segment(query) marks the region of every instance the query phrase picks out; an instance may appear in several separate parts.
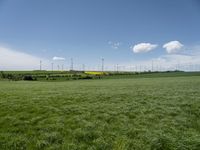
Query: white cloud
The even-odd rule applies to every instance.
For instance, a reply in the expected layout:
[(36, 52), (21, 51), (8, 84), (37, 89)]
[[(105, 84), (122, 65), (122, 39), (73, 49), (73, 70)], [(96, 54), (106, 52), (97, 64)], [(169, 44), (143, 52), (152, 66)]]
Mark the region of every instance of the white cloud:
[(109, 67), (111, 71), (113, 68), (113, 64), (115, 64), (115, 71), (116, 69), (116, 64), (118, 64), (118, 70), (121, 71), (145, 71), (152, 70), (153, 67), (153, 71), (173, 71), (177, 69), (179, 70), (190, 71), (195, 71), (200, 69), (200, 55), (194, 55), (176, 54), (166, 54), (168, 55), (163, 55), (156, 58), (152, 58), (138, 61), (132, 61), (120, 63), (116, 62), (114, 63), (110, 63), (108, 67)]
[(140, 43), (133, 46), (133, 52), (136, 53), (141, 53), (148, 52), (154, 49), (158, 46), (157, 44), (145, 43)]
[(49, 63), (50, 62), (46, 59), (41, 58), (22, 52), (21, 52), (7, 48), (3, 47), (0, 47), (0, 70), (34, 70), (39, 69), (40, 60), (41, 60), (43, 64), (43, 68), (41, 69), (45, 69), (47, 66), (44, 65)]
[(162, 68), (166, 68), (166, 70), (170, 70), (170, 68), (173, 69), (177, 67), (178, 65), (180, 71), (181, 70), (186, 70), (184, 71), (190, 70), (194, 70), (198, 69), (199, 71), (200, 63), (200, 55), (196, 54), (198, 55), (194, 55), (178, 54), (171, 54), (169, 55), (165, 55), (161, 56), (157, 59), (159, 63), (160, 62), (162, 63), (160, 64), (164, 67)]
[(120, 42), (115, 42), (109, 41), (108, 43), (111, 47), (111, 48), (115, 49), (119, 49), (119, 47), (123, 44)]
[(178, 41), (171, 41), (163, 45), (163, 48), (165, 48), (167, 52), (167, 53), (171, 54), (172, 53), (176, 53), (180, 51), (183, 46), (183, 44), (182, 44)]
[(64, 61), (65, 59), (66, 58), (54, 56), (52, 59), (56, 61)]
[[(182, 51), (178, 54), (165, 54), (157, 57), (141, 60), (135, 60), (127, 62), (123, 62), (119, 63), (119, 62), (110, 63), (110, 70), (113, 69), (113, 64), (118, 64), (118, 70), (123, 71), (145, 71), (152, 70), (152, 63), (153, 65), (153, 70), (156, 71), (166, 71), (170, 70), (172, 71), (178, 69), (178, 70), (191, 71), (195, 71), (200, 70), (200, 46), (198, 45), (188, 46), (186, 45)], [(116, 66), (115, 69), (116, 71)]]

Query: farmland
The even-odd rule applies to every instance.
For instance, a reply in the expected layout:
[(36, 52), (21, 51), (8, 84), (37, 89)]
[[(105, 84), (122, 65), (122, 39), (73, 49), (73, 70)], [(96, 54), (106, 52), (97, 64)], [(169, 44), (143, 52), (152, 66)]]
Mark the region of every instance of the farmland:
[(200, 76), (200, 72), (185, 72), (179, 71), (159, 72), (119, 72), (109, 71), (105, 72), (97, 71), (99, 72), (83, 71), (53, 71), (37, 70), (35, 71), (1, 71), (0, 74), (0, 80), (4, 80), (17, 81), (21, 80), (46, 81), (62, 81), (75, 80), (94, 79), (111, 79), (124, 78), (145, 78), (164, 77), (168, 77), (187, 76)]
[(110, 76), (97, 80), (74, 80), (59, 82), (29, 81), (7, 81), (9, 80), (0, 81), (0, 149), (6, 150), (9, 149), (54, 149), (75, 150), (79, 149), (102, 150), (133, 150), (131, 149), (142, 150), (148, 149), (161, 150), (173, 149), (182, 150), (200, 150), (200, 78), (199, 73), (167, 73), (140, 75), (128, 75), (124, 77), (118, 76)]

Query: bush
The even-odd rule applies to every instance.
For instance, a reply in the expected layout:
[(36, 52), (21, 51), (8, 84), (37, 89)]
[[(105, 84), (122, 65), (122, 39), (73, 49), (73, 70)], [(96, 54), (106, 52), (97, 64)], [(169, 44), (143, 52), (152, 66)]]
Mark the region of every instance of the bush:
[(5, 75), (3, 71), (1, 71), (0, 74), (0, 78), (5, 78)]
[(23, 76), (23, 80), (33, 81), (34, 80), (32, 76), (30, 75), (25, 75), (27, 76)]
[(93, 77), (91, 76), (82, 76), (77, 79), (93, 79)]

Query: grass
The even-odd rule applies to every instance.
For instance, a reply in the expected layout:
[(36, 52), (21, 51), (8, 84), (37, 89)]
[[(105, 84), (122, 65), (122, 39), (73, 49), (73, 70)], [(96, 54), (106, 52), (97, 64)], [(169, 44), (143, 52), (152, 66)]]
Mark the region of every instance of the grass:
[(200, 150), (200, 144), (200, 76), (188, 76), (186, 77), (167, 77), (119, 79), (85, 80), (61, 82), (41, 82), (37, 81), (33, 82), (17, 81), (0, 81), (0, 149), (4, 150), (17, 149), (53, 149), (76, 150), (80, 149), (99, 150), (135, 150), (143, 150), (147, 149), (158, 150)]

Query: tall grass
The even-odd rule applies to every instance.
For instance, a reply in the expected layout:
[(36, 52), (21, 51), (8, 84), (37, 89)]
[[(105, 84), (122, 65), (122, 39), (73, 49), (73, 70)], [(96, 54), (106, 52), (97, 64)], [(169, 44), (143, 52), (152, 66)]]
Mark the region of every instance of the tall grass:
[(67, 150), (84, 149), (111, 150), (109, 149), (120, 150), (143, 150), (147, 149), (160, 150), (174, 149), (185, 150), (187, 149), (196, 150), (200, 149), (200, 77), (195, 76), (189, 77), (177, 77), (118, 79), (57, 82), (50, 82), (0, 81), (0, 149), (4, 150), (15, 149), (62, 149)]

